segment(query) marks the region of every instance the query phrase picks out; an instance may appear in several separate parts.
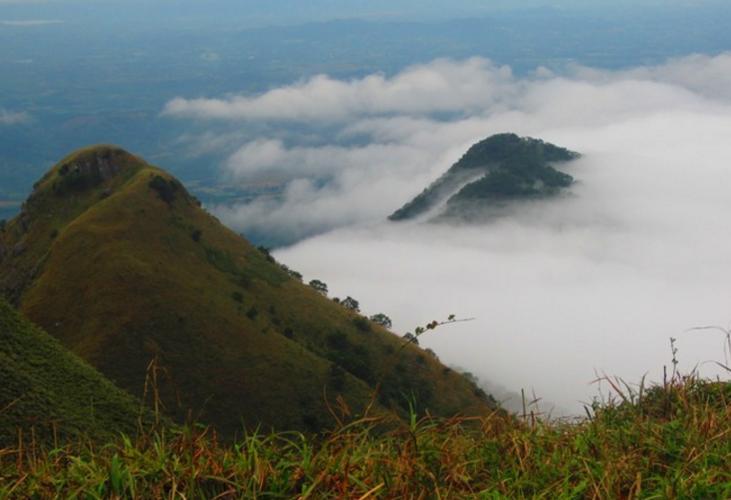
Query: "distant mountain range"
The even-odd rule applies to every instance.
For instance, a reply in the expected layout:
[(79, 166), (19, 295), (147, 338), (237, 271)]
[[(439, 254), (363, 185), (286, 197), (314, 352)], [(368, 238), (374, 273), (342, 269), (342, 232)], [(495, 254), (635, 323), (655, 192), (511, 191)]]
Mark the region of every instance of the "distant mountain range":
[[(441, 364), (435, 357), (301, 282), (301, 277), (218, 222), (175, 178), (126, 151), (112, 146), (99, 146), (77, 151), (56, 164), (35, 186), (20, 214), (0, 228), (0, 292), (27, 317), (61, 342), (42, 341), (56, 349), (65, 347), (121, 389), (142, 399), (151, 361), (156, 359), (156, 389), (167, 415), (178, 421), (190, 418), (213, 426), (227, 437), (256, 426), (317, 431), (333, 423), (326, 401), (340, 397), (356, 413), (375, 401), (374, 411), (404, 416), (413, 400), (418, 411), (439, 415), (480, 414), (494, 408), (494, 402), (466, 378)], [(39, 390), (70, 395), (78, 383), (61, 377)], [(0, 408), (14, 398), (24, 401), (28, 392), (20, 382), (4, 392)], [(114, 413), (129, 412), (130, 401), (98, 382), (118, 403)], [(32, 371), (35, 362), (26, 359), (24, 372)], [(24, 330), (41, 337), (39, 330), (23, 325)], [(90, 389), (78, 398), (90, 397)]]
[(463, 217), (490, 206), (510, 200), (527, 199), (552, 196), (573, 183), (573, 177), (555, 169), (552, 164), (571, 161), (581, 156), (577, 153), (534, 138), (525, 138), (509, 132), (492, 136), (474, 145), (444, 174), (417, 196), (391, 215), (388, 219), (395, 221), (411, 219), (427, 215), (447, 217)]

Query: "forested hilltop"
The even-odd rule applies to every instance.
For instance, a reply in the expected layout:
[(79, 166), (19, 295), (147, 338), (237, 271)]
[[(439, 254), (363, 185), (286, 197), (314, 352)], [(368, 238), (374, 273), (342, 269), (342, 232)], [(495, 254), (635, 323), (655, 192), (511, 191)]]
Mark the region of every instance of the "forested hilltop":
[(554, 168), (552, 164), (571, 161), (581, 156), (577, 153), (538, 139), (523, 137), (510, 133), (494, 135), (475, 144), (444, 174), (417, 196), (391, 215), (388, 219), (395, 221), (417, 218), (431, 212), (445, 203), (447, 215), (458, 216), (463, 210), (490, 206), (497, 202), (550, 196), (571, 185), (574, 180), (571, 176)]

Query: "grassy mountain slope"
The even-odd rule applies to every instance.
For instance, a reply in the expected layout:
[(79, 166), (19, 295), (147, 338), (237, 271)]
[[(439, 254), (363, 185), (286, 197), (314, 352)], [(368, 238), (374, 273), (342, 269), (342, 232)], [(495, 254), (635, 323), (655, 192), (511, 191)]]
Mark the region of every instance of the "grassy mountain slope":
[(75, 355), (69, 352), (55, 339), (33, 325), (0, 298), (0, 445), (18, 444), (18, 429), (28, 441), (33, 427), (33, 437), (40, 441), (50, 441), (54, 436), (60, 439), (82, 435), (94, 438), (109, 438), (118, 433), (133, 433), (141, 407), (129, 394), (121, 390)]
[(383, 383), (377, 399), (380, 407), (401, 413), (407, 405), (404, 395), (414, 394), (421, 409), (444, 415), (487, 410), (490, 402), (469, 382), (417, 347), (403, 348), (399, 338), (329, 300), (291, 276), (276, 263), (203, 210), (176, 179), (116, 147), (102, 146), (79, 151), (61, 161), (38, 184), (18, 217), (9, 222), (0, 236), (0, 288), (26, 315), (123, 388), (139, 396), (144, 386), (146, 368), (153, 357), (157, 359), (160, 396), (170, 415), (181, 419), (190, 414), (228, 434), (260, 422), (277, 428), (320, 429), (332, 421), (323, 398), (342, 394), (355, 411), (367, 406), (377, 384)]
[(449, 170), (417, 196), (391, 215), (388, 219), (396, 221), (411, 219), (424, 214), (446, 201), (451, 212), (456, 212), (459, 203), (488, 203), (499, 199), (520, 198), (551, 195), (574, 182), (572, 177), (553, 168), (549, 163), (564, 162), (578, 158), (579, 154), (538, 139), (520, 137), (511, 133), (494, 135), (475, 144)]

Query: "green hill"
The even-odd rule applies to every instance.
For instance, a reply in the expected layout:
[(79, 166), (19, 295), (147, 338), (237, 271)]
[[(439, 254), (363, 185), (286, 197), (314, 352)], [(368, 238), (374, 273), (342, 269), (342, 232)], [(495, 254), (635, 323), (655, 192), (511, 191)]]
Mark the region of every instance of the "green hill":
[(502, 200), (549, 196), (572, 184), (574, 179), (569, 175), (555, 169), (549, 164), (568, 161), (578, 158), (579, 154), (537, 139), (520, 137), (510, 133), (494, 135), (474, 145), (443, 175), (412, 200), (391, 215), (389, 219), (395, 221), (411, 219), (426, 214), (446, 201), (448, 215), (458, 215), (463, 207), (478, 208)]
[(61, 440), (82, 435), (93, 438), (110, 438), (119, 433), (133, 434), (141, 406), (128, 394), (121, 390), (75, 355), (69, 352), (56, 340), (24, 318), (0, 298), (0, 382), (0, 446), (17, 445), (20, 431), (26, 441), (33, 439), (43, 442), (49, 442), (55, 438)]
[(98, 146), (73, 153), (50, 170), (37, 184), (18, 217), (8, 222), (0, 235), (0, 290), (30, 318), (118, 385), (138, 396), (142, 394), (148, 363), (156, 358), (158, 391), (168, 414), (179, 420), (190, 417), (212, 424), (227, 435), (258, 424), (283, 429), (319, 430), (333, 422), (324, 397), (333, 402), (339, 393), (354, 412), (369, 405), (378, 385), (376, 405), (384, 411), (403, 413), (413, 395), (420, 410), (439, 415), (485, 412), (493, 404), (471, 382), (440, 364), (433, 356), (412, 344), (401, 350), (403, 340), (306, 286), (279, 264), (208, 214), (180, 183), (165, 172), (116, 147)]

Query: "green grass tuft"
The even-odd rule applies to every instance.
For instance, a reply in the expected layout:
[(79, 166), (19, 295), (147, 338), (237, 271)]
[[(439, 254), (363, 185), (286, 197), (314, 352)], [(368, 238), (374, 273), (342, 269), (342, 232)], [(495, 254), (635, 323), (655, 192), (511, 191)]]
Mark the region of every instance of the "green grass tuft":
[(0, 451), (0, 496), (30, 497), (75, 496), (85, 497), (194, 498), (687, 498), (731, 498), (731, 405), (731, 385), (688, 378), (648, 390), (646, 399), (595, 405), (587, 419), (575, 422), (546, 422), (536, 418), (525, 421), (499, 413), (472, 419), (411, 418), (384, 431), (382, 418), (365, 416), (349, 420), (345, 419), (332, 431), (315, 439), (296, 432), (272, 433), (251, 432), (232, 444), (221, 444), (210, 430), (190, 428), (116, 440), (103, 447), (60, 448), (46, 454), (10, 447)]

